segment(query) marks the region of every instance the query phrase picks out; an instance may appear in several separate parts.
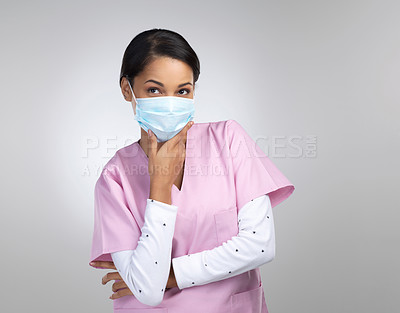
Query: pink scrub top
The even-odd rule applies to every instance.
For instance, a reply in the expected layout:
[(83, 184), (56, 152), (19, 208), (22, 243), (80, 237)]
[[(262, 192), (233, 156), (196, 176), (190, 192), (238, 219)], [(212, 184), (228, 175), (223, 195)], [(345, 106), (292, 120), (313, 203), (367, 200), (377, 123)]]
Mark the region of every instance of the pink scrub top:
[[(294, 186), (279, 170), (236, 120), (227, 120), (218, 122), (196, 123), (187, 131), (186, 154), (183, 181), (180, 191), (174, 184), (171, 192), (172, 204), (178, 206), (172, 245), (172, 258), (199, 252), (217, 247), (238, 234), (238, 211), (249, 201), (264, 194), (269, 194), (272, 208), (289, 197), (294, 190)], [(106, 260), (112, 261), (110, 253), (122, 250), (136, 249), (144, 221), (145, 209), (150, 190), (150, 180), (148, 172), (148, 158), (140, 145), (139, 140), (118, 150), (105, 166), (101, 175), (108, 175), (112, 182), (111, 189), (104, 187), (99, 179), (95, 185), (94, 228), (90, 261)], [(151, 306), (141, 303), (132, 295), (113, 300), (114, 312), (127, 313), (153, 312), (162, 313), (264, 313), (268, 313), (259, 268), (225, 279), (203, 285), (195, 285), (181, 290), (177, 287), (166, 290), (161, 305)]]

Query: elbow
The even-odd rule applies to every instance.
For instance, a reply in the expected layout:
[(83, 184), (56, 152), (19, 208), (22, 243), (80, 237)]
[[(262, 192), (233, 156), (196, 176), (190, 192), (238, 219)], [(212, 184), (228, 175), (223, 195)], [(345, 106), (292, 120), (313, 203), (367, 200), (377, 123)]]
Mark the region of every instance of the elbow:
[(275, 245), (273, 245), (273, 248), (272, 246), (268, 261), (269, 262), (273, 261), (275, 259), (276, 253)]
[(139, 298), (137, 299), (142, 303), (151, 306), (156, 306), (160, 305), (163, 299), (163, 297), (155, 297), (154, 294), (150, 294), (146, 296), (142, 296)]
[(146, 305), (152, 306), (156, 306), (160, 305), (163, 300), (165, 287), (161, 288), (146, 276), (140, 277), (141, 282), (139, 287), (134, 281), (133, 277), (129, 271), (126, 280), (128, 286), (131, 290), (132, 294), (137, 298), (137, 300)]
[(161, 304), (163, 300), (164, 292), (161, 291), (161, 290), (157, 292), (154, 290), (150, 290), (147, 294), (145, 293), (143, 294), (142, 292), (139, 296), (135, 297), (142, 303), (146, 305), (153, 306), (157, 306)]
[(275, 243), (274, 241), (269, 241), (263, 246), (265, 247), (261, 250), (264, 251), (260, 254), (260, 261), (259, 259), (260, 266), (264, 264), (268, 263), (275, 259), (276, 252)]

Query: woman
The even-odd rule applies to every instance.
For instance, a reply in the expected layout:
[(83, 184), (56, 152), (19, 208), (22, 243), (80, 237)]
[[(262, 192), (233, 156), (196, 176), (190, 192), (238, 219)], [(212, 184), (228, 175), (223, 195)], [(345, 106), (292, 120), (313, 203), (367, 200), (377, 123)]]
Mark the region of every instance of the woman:
[(103, 284), (115, 279), (112, 296), (115, 312), (167, 312), (171, 313), (196, 312), (206, 313), (241, 312), (268, 312), (265, 300), (259, 267), (275, 258), (275, 237), (272, 208), (290, 196), (295, 188), (255, 143), (240, 124), (234, 120), (193, 124), (195, 84), (200, 74), (200, 65), (196, 54), (185, 39), (175, 32), (163, 29), (151, 29), (138, 34), (128, 46), (124, 54), (120, 77), (120, 87), (125, 99), (132, 103), (135, 118), (141, 127), (141, 139), (118, 150), (105, 166), (95, 186), (95, 219), (90, 265), (97, 268), (117, 269), (103, 277)]

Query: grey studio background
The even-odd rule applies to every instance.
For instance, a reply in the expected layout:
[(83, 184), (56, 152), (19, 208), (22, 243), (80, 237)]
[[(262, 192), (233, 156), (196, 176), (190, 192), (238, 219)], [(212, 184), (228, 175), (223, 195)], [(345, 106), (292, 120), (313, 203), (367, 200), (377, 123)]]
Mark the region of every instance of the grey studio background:
[(141, 31), (155, 27), (175, 30), (186, 38), (200, 58), (201, 72), (196, 91), (196, 122), (236, 119), (241, 124), (296, 187), (292, 196), (274, 209), (276, 228), (276, 259), (261, 267), (267, 307), (271, 313), (398, 312), (400, 284), (399, 265), (399, 218), (400, 88), (400, 26), (398, 1), (292, 1), (26, 1), (2, 2), (0, 11), (1, 53), (1, 141), (2, 145), (1, 220), (2, 265), (1, 312), (112, 312), (111, 283), (103, 286), (100, 279), (108, 270), (96, 270), (88, 266), (93, 223), (93, 189), (100, 169), (117, 149), (139, 139), (139, 126), (134, 119), (131, 105), (123, 99), (118, 83), (122, 55), (130, 40)]

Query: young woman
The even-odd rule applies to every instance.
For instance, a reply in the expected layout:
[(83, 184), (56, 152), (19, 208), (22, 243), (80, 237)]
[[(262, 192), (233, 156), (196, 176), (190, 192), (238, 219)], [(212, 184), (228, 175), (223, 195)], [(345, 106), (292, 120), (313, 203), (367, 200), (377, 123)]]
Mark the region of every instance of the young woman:
[(136, 313), (140, 312), (199, 313), (247, 312), (268, 313), (259, 267), (275, 258), (275, 235), (272, 208), (290, 196), (294, 190), (294, 186), (261, 150), (237, 121), (230, 119), (216, 122), (194, 123), (194, 91), (200, 72), (200, 64), (196, 54), (186, 40), (176, 32), (163, 29), (151, 29), (138, 34), (129, 44), (124, 54), (119, 82), (124, 99), (132, 103), (134, 115), (141, 128), (141, 139), (118, 150), (105, 166), (95, 185), (95, 202), (94, 229), (90, 265), (96, 268), (117, 269), (103, 277), (103, 284), (115, 279), (112, 296), (115, 312)]

